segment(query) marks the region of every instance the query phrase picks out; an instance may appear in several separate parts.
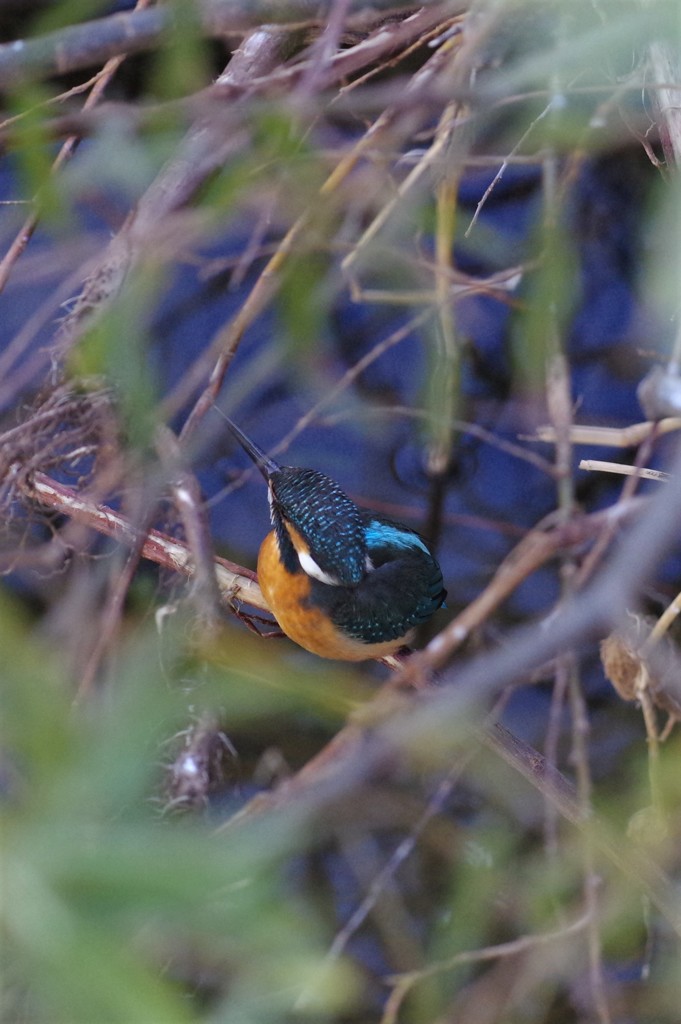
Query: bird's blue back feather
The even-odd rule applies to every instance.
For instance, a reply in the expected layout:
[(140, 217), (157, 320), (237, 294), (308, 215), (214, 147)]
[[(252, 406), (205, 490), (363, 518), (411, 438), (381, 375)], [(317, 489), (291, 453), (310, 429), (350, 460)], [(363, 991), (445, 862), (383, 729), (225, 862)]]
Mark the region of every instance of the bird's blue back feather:
[(383, 520), (372, 518), (365, 529), (365, 537), (370, 554), (372, 548), (377, 547), (389, 546), (402, 549), (419, 548), (428, 555), (430, 553), (425, 543), (418, 534), (398, 524)]

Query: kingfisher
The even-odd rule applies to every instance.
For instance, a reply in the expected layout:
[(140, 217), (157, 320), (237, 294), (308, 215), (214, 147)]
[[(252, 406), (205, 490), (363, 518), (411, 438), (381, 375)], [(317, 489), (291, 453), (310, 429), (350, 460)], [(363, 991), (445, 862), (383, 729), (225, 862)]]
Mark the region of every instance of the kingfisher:
[(267, 480), (272, 531), (265, 537), (259, 550), (257, 570), (260, 587), (281, 630), (303, 648), (324, 658), (352, 661), (390, 657), (411, 642), (416, 627), (428, 620), (445, 601), (442, 572), (435, 558), (419, 534), (397, 522), (356, 505), (337, 483), (318, 470), (280, 465), (267, 455), (228, 418), (230, 430)]

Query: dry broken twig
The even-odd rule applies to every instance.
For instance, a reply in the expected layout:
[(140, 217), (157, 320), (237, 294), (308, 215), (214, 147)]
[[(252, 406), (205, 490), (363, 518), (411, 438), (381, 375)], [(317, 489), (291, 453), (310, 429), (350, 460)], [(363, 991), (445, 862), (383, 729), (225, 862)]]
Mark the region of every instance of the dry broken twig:
[(582, 459), (579, 464), (580, 469), (591, 472), (605, 472), (620, 475), (631, 476), (664, 482), (669, 480), (669, 474), (663, 471), (648, 468), (644, 468), (599, 460), (590, 460)]
[[(668, 417), (656, 422), (646, 421), (619, 428), (575, 424), (570, 429), (570, 439), (574, 445), (580, 444), (622, 448), (634, 447), (640, 445), (654, 433), (658, 436), (667, 433), (681, 430), (681, 417)], [(557, 437), (553, 426), (543, 426), (538, 428), (533, 439), (554, 444)]]

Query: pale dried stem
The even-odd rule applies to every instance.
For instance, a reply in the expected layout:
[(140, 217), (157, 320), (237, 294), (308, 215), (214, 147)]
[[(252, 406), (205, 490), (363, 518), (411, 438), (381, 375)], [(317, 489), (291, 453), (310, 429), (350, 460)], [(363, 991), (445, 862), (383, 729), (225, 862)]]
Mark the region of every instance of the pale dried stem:
[[(582, 587), (594, 572), (604, 556), (614, 537), (617, 526), (613, 521), (603, 532), (592, 549), (582, 563), (576, 581), (576, 587)], [(638, 449), (635, 464), (637, 470), (644, 467), (652, 451), (658, 435), (654, 428), (644, 440)], [(634, 495), (641, 475), (637, 474), (626, 476), (624, 485), (621, 492), (619, 502), (628, 502)]]
[(641, 649), (641, 653), (644, 654), (666, 633), (681, 612), (681, 591), (670, 603), (660, 617), (659, 617), (648, 638)]
[[(660, 435), (681, 430), (681, 417), (669, 417), (656, 422), (647, 421), (620, 428), (593, 426), (575, 424), (570, 429), (570, 438), (573, 444), (590, 444), (607, 447), (626, 448), (638, 446), (653, 434)], [(532, 439), (552, 443), (556, 442), (556, 432), (553, 426), (543, 426), (538, 428)]]
[(645, 479), (656, 480), (661, 482), (665, 482), (669, 480), (669, 474), (663, 471), (646, 468), (640, 468), (633, 466), (599, 460), (581, 460), (579, 464), (579, 469), (591, 472), (603, 472), (628, 476), (635, 476)]

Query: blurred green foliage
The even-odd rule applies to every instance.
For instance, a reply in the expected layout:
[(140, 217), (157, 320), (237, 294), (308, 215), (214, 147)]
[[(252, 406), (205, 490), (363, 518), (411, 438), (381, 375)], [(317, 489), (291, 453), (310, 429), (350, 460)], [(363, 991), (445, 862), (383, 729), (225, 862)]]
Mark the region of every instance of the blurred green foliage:
[[(162, 762), (173, 752), (168, 742), (186, 722), (186, 659), (167, 649), (161, 665), (156, 634), (140, 635), (119, 651), (119, 664), (105, 691), (77, 705), (57, 654), (46, 645), (8, 600), (0, 608), (0, 636), (8, 667), (2, 686), (3, 806), (2, 810), (3, 878), (1, 955), (6, 1019), (30, 1022), (176, 1022), (220, 1019), (262, 1021), (284, 1018), (300, 995), (310, 989), (306, 1018), (316, 1019), (351, 1001), (354, 984), (346, 967), (323, 968), (323, 951), (330, 938), (310, 903), (304, 905), (287, 880), (287, 863), (308, 843), (306, 821), (290, 809), (220, 834), (209, 817), (178, 817), (163, 814)], [(235, 693), (241, 692), (238, 669), (234, 688), (226, 665), (218, 681), (222, 702), (236, 721), (277, 711), (269, 693), (257, 688), (257, 668), (248, 673), (251, 693), (249, 709)], [(205, 980), (205, 1006), (190, 997), (197, 970)], [(207, 684), (197, 690), (204, 697), (213, 688)], [(325, 983), (320, 994), (317, 983), (322, 969)]]

